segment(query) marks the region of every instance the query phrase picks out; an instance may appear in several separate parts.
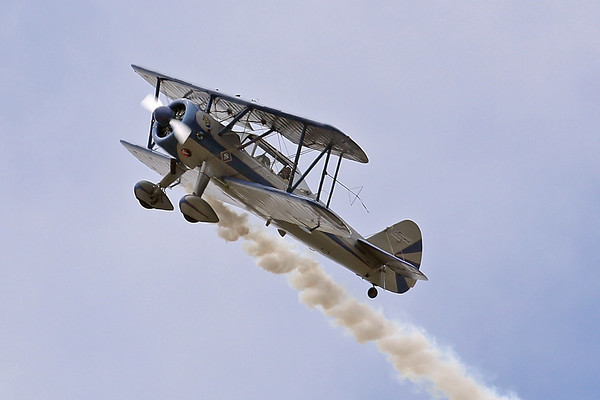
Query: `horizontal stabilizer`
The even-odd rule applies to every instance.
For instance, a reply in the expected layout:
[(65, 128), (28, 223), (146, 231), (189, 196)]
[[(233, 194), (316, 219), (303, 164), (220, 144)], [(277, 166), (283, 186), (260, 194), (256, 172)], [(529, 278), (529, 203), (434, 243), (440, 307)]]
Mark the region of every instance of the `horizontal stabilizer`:
[(376, 246), (368, 241), (363, 239), (358, 239), (358, 242), (365, 247), (367, 251), (373, 255), (377, 260), (398, 274), (406, 278), (417, 280), (429, 280), (423, 273), (419, 271), (418, 267), (410, 262), (401, 259)]
[(310, 231), (316, 230), (333, 234), (344, 237), (351, 237), (350, 230), (342, 219), (322, 204), (312, 199), (262, 185), (225, 176), (222, 181), (227, 185), (229, 194), (233, 195), (262, 217), (268, 220), (288, 222), (302, 227)]

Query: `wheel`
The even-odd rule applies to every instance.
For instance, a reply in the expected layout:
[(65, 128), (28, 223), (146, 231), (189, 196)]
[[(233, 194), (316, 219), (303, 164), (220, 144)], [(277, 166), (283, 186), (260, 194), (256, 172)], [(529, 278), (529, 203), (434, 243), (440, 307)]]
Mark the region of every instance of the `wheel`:
[(195, 219), (192, 218), (186, 214), (184, 214), (182, 213), (185, 219), (186, 220), (191, 223), (198, 223), (199, 221)]
[(141, 206), (147, 209), (152, 209), (153, 207), (147, 203), (143, 201), (138, 199), (139, 202)]
[(367, 293), (369, 298), (373, 299), (374, 298), (378, 295), (378, 292), (375, 286), (374, 286), (370, 288), (369, 289)]

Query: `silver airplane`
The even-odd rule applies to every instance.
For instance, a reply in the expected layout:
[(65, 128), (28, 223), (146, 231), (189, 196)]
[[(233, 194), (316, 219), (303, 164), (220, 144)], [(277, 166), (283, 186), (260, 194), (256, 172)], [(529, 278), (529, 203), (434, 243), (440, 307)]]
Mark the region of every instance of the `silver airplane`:
[[(339, 130), (331, 126), (242, 99), (239, 95), (231, 96), (133, 65), (133, 69), (155, 88), (154, 96), (149, 95), (142, 103), (152, 114), (149, 138), (145, 147), (121, 141), (124, 147), (143, 163), (162, 176), (160, 182), (139, 181), (134, 188), (135, 198), (147, 209), (174, 210), (165, 189), (180, 185), (189, 192), (179, 200), (179, 208), (185, 219), (192, 223), (216, 223), (220, 218), (203, 196), (210, 195), (229, 204), (245, 209), (277, 227), (282, 236), (288, 233), (315, 250), (344, 266), (372, 284), (367, 293), (370, 298), (377, 297), (377, 286), (393, 293), (404, 293), (414, 286), (417, 280), (428, 280), (420, 270), (422, 252), (422, 238), (420, 229), (413, 221), (405, 220), (395, 224), (370, 237), (364, 238), (330, 208), (333, 191), (337, 184), (342, 159), (365, 163), (369, 162), (366, 154), (352, 139)], [(318, 164), (323, 166), (317, 192), (312, 192), (305, 180)], [(276, 146), (284, 140), (296, 147), (294, 155), (289, 156)], [(299, 162), (307, 157), (307, 149), (316, 155), (304, 172), (300, 171)], [(334, 175), (329, 174), (330, 163), (337, 156)], [(324, 189), (326, 178), (332, 181), (326, 197)], [(159, 99), (161, 93), (171, 102), (165, 106)]]

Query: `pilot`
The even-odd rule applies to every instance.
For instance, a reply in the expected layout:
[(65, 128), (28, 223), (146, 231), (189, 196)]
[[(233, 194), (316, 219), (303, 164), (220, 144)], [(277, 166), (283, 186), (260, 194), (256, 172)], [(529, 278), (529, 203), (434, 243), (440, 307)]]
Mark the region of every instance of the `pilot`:
[(265, 166), (265, 167), (270, 168), (270, 164), (271, 162), (269, 158), (268, 158), (266, 154), (263, 154), (255, 158), (259, 161), (259, 162)]
[(278, 174), (278, 176), (287, 181), (290, 179), (291, 171), (291, 170), (290, 166), (286, 165), (287, 166), (284, 166)]

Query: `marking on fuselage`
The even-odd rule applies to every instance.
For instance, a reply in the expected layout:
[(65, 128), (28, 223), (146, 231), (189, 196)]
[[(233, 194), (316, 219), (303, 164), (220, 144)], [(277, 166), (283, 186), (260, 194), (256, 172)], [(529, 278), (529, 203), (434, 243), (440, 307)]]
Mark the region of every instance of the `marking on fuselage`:
[(221, 160), (226, 163), (228, 163), (232, 161), (232, 154), (228, 151), (223, 151), (225, 152), (221, 152), (220, 157), (221, 155)]
[(208, 116), (204, 115), (203, 118), (203, 120), (204, 124), (209, 132), (210, 132), (211, 125), (210, 118), (209, 120)]
[(212, 135), (206, 135), (202, 141), (197, 141), (198, 144), (207, 150), (221, 161), (221, 153), (226, 152), (230, 152), (230, 160), (227, 164), (239, 174), (243, 175), (248, 181), (274, 187), (269, 181), (252, 169), (252, 168), (239, 158), (235, 156), (226, 148), (215, 140)]

